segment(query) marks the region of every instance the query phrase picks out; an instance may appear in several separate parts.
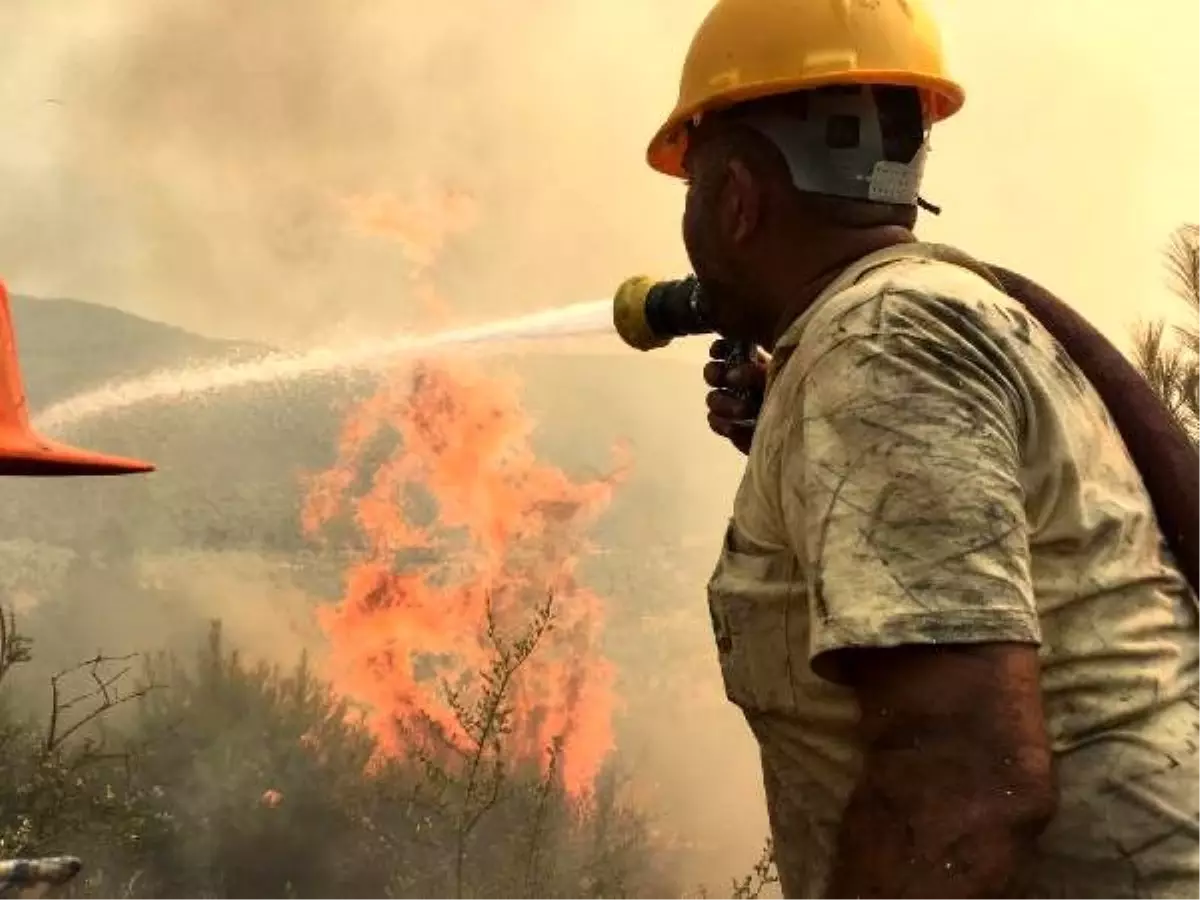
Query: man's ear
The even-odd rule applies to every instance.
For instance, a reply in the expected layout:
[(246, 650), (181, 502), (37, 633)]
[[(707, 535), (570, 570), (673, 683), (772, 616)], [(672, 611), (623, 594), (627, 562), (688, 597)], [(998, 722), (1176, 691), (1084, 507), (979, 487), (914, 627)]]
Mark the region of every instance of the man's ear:
[(726, 176), (721, 202), (721, 226), (728, 238), (736, 245), (744, 244), (758, 230), (763, 208), (762, 187), (758, 180), (742, 160), (735, 158), (728, 160)]

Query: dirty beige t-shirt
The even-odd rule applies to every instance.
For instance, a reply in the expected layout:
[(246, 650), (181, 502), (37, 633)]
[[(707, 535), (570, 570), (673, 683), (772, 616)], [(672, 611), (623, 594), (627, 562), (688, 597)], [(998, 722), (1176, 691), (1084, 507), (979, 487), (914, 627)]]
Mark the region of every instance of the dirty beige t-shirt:
[(967, 268), (933, 259), (927, 247), (912, 245), (867, 256), (831, 285), (779, 343), (763, 408), (709, 597), (727, 695), (742, 708), (758, 740), (780, 873), (787, 896), (819, 897), (825, 886), (842, 811), (860, 768), (852, 693), (821, 676), (823, 654), (840, 648), (1005, 641), (1039, 643), (1045, 708), (1060, 777), (1061, 809), (1041, 840), (1041, 855), (1022, 890), (1036, 897), (1197, 897), (1197, 624), (1195, 600), (1166, 550), (1143, 484), (1098, 396), (1052, 337), (1020, 305)]

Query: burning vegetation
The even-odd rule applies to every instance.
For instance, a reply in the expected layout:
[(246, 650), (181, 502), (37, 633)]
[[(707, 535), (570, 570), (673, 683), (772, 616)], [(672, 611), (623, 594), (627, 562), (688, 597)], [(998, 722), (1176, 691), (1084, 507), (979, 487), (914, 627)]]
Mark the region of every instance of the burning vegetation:
[[(458, 366), (421, 365), (412, 379), (397, 378), (356, 410), (343, 428), (338, 465), (314, 480), (303, 519), (311, 533), (341, 514), (351, 516), (364, 550), (345, 576), (346, 594), (336, 607), (319, 611), (330, 645), (330, 678), (339, 691), (367, 705), (369, 726), (384, 753), (397, 754), (434, 739), (460, 750), (469, 737), (462, 712), (485, 703), (480, 694), (499, 684), (470, 684), (471, 672), (491, 672), (512, 701), (504, 722), (519, 758), (537, 763), (545, 774), (554, 764), (566, 789), (574, 796), (588, 795), (612, 745), (613, 671), (600, 646), (603, 601), (576, 579), (576, 564), (586, 547), (586, 528), (607, 504), (624, 466), (596, 481), (574, 482), (561, 470), (538, 461), (531, 446), (532, 425), (519, 406), (515, 384)], [(508, 665), (492, 672), (498, 657), (511, 656)]]
[[(329, 643), (320, 676), (305, 658), (292, 672), (248, 663), (224, 646), (218, 626), (193, 661), (158, 655), (138, 674), (99, 657), (89, 669), (104, 691), (55, 689), (51, 718), (62, 735), (81, 717), (118, 726), (122, 736), (84, 728), (78, 740), (40, 740), (37, 720), (12, 718), (0, 738), (8, 776), (0, 796), (0, 848), (5, 856), (43, 854), (67, 847), (88, 863), (74, 889), (92, 896), (622, 896), (678, 893), (670, 878), (671, 849), (629, 802), (613, 760), (614, 671), (601, 649), (603, 602), (576, 577), (589, 525), (602, 513), (629, 462), (621, 455), (605, 477), (578, 481), (534, 456), (531, 422), (519, 407), (517, 385), (468, 367), (428, 365), (389, 381), (345, 420), (336, 465), (311, 479), (303, 516), (305, 529), (332, 554), (351, 556), (340, 602), (316, 610)], [(3, 674), (29, 660), (28, 645), (10, 620), (6, 623)]]

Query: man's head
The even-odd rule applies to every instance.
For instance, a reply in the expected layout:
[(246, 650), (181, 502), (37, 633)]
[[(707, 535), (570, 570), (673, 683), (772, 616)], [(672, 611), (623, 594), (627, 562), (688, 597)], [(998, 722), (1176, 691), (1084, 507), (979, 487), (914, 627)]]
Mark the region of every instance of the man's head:
[(939, 32), (923, 0), (717, 0), (693, 37), (683, 68), (677, 102), (651, 141), (646, 156), (655, 170), (691, 181), (684, 234), (695, 268), (713, 304), (714, 323), (727, 335), (761, 340), (778, 322), (765, 324), (768, 313), (751, 306), (771, 283), (779, 285), (785, 260), (792, 279), (819, 275), (820, 265), (852, 261), (854, 247), (866, 253), (887, 235), (900, 240), (913, 224), (928, 129), (961, 109), (965, 93), (946, 71)]
[(683, 221), (684, 240), (695, 271), (709, 299), (713, 324), (726, 335), (763, 341), (779, 323), (780, 295), (871, 249), (909, 238), (916, 218), (917, 191), (925, 159), (927, 126), (919, 93), (914, 88), (849, 86), (819, 88), (748, 102), (711, 115), (689, 129), (684, 164), (689, 186)]

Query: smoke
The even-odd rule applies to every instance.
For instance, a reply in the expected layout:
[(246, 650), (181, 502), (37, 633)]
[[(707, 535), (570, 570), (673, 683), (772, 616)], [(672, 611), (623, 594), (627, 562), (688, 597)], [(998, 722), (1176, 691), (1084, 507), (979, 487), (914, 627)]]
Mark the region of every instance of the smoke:
[(443, 287), (456, 317), (516, 311), (605, 295), (632, 264), (679, 255), (670, 203), (629, 209), (630, 200), (678, 190), (645, 170), (641, 159), (646, 139), (672, 101), (676, 66), (690, 25), (704, 10), (697, 0), (629, 5), (615, 16), (606, 5), (580, 1), (483, 4), (303, 0), (299, 2), (112, 0), (92, 4), (68, 30), (61, 7), (32, 0), (5, 3), (3, 31), (23, 35), (5, 61), (10, 70), (30, 69), (39, 53), (58, 64), (28, 78), (55, 96), (10, 98), (7, 107), (23, 112), (31, 147), (6, 161), (8, 197), (0, 214), (0, 266), (11, 283), (28, 293), (78, 295), (203, 332), (281, 342), (307, 341), (337, 328), (357, 333), (410, 324), (423, 310), (393, 244), (344, 229), (336, 209), (362, 195), (414, 198), (448, 189), (477, 198), (481, 226), (444, 257)]
[[(573, 0), (421, 5), (411, 0), (188, 1), (180, 0), (6, 0), (0, 7), (0, 118), (6, 133), (0, 160), (0, 270), (18, 293), (82, 297), (213, 334), (302, 342), (337, 327), (359, 333), (410, 322), (419, 306), (406, 285), (403, 261), (391, 248), (332, 228), (327, 211), (348, 195), (383, 192), (408, 197), (422, 183), (466, 191), (479, 199), (481, 226), (447, 257), (444, 288), (458, 316), (524, 309), (601, 296), (631, 270), (680, 270), (678, 185), (650, 173), (642, 163), (643, 146), (671, 102), (685, 45), (708, 0), (605, 3)], [(1150, 20), (1141, 8), (1110, 6), (1082, 17), (1074, 0), (1032, 0), (984, 6), (935, 0), (955, 67), (968, 88), (968, 109), (937, 134), (927, 193), (947, 210), (927, 233), (1019, 268), (1057, 288), (1119, 342), (1130, 322), (1163, 295), (1159, 249), (1175, 225), (1196, 216), (1196, 3), (1161, 0)], [(1115, 108), (1123, 122), (1097, 151), (1096, 130)], [(1011, 67), (1013, 46), (1037, 45), (1018, 71)], [(1015, 122), (1029, 140), (1006, 140)]]

